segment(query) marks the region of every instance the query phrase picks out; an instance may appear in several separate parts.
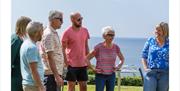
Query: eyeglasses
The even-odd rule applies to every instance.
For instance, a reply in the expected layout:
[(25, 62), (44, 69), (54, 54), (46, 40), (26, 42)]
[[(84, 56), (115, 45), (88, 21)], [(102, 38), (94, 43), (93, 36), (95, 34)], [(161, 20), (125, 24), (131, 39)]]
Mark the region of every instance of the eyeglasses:
[(83, 20), (84, 19), (81, 17), (76, 20), (79, 22)]
[(106, 34), (107, 36), (114, 37), (116, 35), (112, 34)]
[(54, 19), (59, 19), (62, 23), (63, 21), (63, 19), (61, 18), (56, 18)]

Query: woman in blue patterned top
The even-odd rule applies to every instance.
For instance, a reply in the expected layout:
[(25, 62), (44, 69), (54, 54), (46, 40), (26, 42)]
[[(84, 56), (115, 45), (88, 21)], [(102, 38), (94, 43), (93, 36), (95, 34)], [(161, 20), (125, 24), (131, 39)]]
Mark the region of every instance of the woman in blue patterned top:
[(144, 82), (144, 91), (168, 91), (169, 85), (169, 37), (168, 35), (169, 31), (168, 24), (163, 22), (159, 23), (161, 24), (156, 25), (156, 30), (155, 28), (154, 33), (155, 37), (150, 37), (146, 42), (142, 51), (142, 63), (145, 71)]

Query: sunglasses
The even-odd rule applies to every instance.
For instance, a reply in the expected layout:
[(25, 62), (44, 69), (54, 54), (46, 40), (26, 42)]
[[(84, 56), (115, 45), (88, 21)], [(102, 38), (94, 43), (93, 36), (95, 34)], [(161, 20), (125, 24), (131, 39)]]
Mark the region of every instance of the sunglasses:
[(78, 18), (77, 21), (79, 22), (83, 20), (82, 16), (81, 18)]
[(106, 34), (107, 36), (114, 37), (116, 35), (112, 34)]
[(54, 18), (60, 20), (62, 23), (63, 21), (63, 19), (61, 18)]

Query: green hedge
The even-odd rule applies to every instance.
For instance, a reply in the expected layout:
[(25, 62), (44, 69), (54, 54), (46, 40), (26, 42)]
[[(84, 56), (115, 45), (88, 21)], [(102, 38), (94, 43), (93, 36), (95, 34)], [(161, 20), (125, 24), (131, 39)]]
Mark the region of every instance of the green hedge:
[(95, 76), (93, 75), (88, 75), (88, 82), (86, 83), (94, 85), (95, 83)]
[[(121, 85), (128, 86), (142, 86), (143, 84), (141, 77), (124, 77), (122, 78), (121, 79)], [(95, 84), (95, 76), (93, 75), (89, 75), (88, 78), (88, 84)], [(116, 78), (116, 84), (117, 86), (117, 82), (118, 78)]]
[[(122, 78), (121, 79), (121, 85), (130, 86), (142, 86), (143, 85), (143, 81), (142, 81), (141, 77), (124, 77)], [(117, 81), (117, 80), (116, 79), (116, 81)]]

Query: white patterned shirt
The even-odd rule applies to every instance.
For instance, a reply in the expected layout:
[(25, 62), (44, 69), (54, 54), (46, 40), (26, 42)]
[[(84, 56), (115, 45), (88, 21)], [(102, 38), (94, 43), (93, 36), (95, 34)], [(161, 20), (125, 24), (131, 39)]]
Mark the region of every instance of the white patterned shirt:
[(59, 75), (62, 75), (63, 71), (64, 59), (62, 49), (62, 45), (61, 45), (59, 37), (57, 31), (55, 30), (50, 26), (49, 26), (44, 30), (41, 43), (40, 47), (40, 51), (41, 57), (44, 63), (45, 75), (53, 74), (51, 70), (49, 65), (48, 60), (47, 52), (48, 52), (52, 51), (53, 53), (53, 59), (56, 65), (56, 67), (58, 71)]

